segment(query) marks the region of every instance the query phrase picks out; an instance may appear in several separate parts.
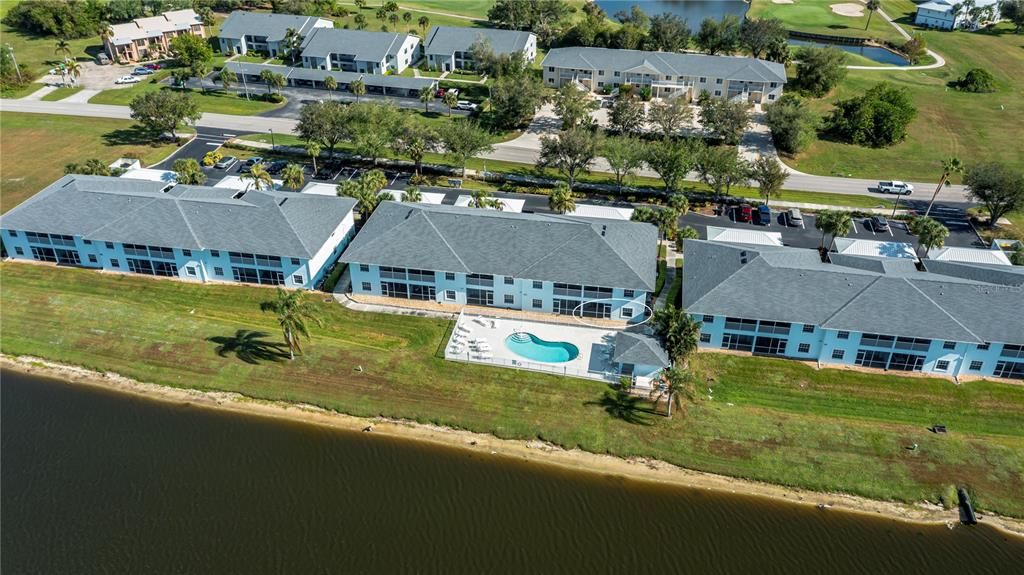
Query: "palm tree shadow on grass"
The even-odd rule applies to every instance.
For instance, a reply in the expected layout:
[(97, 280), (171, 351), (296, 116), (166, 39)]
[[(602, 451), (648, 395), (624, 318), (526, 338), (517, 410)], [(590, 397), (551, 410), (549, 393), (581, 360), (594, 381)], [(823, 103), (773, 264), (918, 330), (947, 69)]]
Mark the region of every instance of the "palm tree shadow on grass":
[(650, 416), (655, 413), (644, 399), (622, 391), (607, 389), (599, 400), (586, 403), (600, 405), (608, 415), (628, 423), (638, 425), (652, 425)]
[(233, 354), (240, 360), (250, 364), (257, 364), (264, 361), (277, 362), (288, 358), (287, 347), (283, 344), (265, 340), (270, 335), (263, 332), (240, 329), (232, 336), (211, 336), (207, 341), (217, 344), (216, 352), (221, 358)]

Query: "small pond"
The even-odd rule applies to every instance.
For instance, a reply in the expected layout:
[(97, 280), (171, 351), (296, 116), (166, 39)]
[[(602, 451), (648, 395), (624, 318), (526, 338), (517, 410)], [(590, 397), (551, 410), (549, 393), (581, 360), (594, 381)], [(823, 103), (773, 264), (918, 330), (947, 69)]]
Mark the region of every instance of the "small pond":
[(862, 56), (880, 64), (895, 66), (906, 66), (910, 64), (904, 57), (883, 47), (842, 44), (836, 44), (818, 41), (790, 38), (788, 43), (793, 46), (809, 46), (824, 47), (833, 46), (845, 51)]

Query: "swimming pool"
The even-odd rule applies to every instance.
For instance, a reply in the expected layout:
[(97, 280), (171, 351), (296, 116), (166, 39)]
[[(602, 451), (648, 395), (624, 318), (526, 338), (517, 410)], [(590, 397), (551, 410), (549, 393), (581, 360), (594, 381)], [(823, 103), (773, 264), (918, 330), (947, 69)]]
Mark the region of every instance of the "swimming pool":
[(505, 341), (506, 347), (516, 355), (536, 361), (552, 363), (560, 363), (570, 361), (579, 356), (579, 349), (574, 345), (568, 342), (552, 342), (544, 340), (528, 332), (517, 332), (508, 336)]

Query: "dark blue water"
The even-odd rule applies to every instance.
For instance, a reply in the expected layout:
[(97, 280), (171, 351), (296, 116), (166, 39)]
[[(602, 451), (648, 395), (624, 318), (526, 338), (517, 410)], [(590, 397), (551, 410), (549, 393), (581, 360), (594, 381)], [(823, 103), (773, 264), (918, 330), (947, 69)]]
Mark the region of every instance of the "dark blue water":
[(695, 31), (699, 26), (701, 21), (708, 17), (718, 20), (728, 14), (732, 14), (742, 18), (749, 6), (744, 2), (737, 0), (596, 0), (596, 4), (604, 10), (608, 16), (614, 19), (615, 13), (619, 11), (629, 12), (632, 6), (638, 5), (650, 16), (668, 12), (679, 16), (687, 20), (690, 28)]
[(903, 66), (909, 65), (908, 61), (900, 55), (881, 47), (825, 43), (821, 42), (791, 38), (788, 43), (793, 46), (813, 46), (822, 47), (833, 46), (847, 52), (860, 55), (873, 61), (888, 65)]

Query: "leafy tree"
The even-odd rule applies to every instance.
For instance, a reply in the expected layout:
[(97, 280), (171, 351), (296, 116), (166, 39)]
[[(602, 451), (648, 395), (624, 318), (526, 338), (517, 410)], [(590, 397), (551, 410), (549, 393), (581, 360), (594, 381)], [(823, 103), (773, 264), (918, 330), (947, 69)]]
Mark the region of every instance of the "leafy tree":
[(820, 118), (811, 108), (808, 102), (796, 94), (786, 93), (774, 103), (769, 104), (766, 108), (766, 123), (771, 131), (776, 148), (786, 153), (795, 154), (807, 148), (816, 138)]
[(764, 201), (767, 206), (771, 197), (780, 197), (782, 188), (788, 176), (788, 172), (784, 170), (780, 163), (775, 157), (759, 155), (757, 159), (750, 163), (749, 177), (758, 184), (759, 195)]
[(865, 30), (867, 30), (870, 24), (873, 15), (875, 11), (879, 9), (881, 5), (881, 0), (867, 0), (865, 3), (869, 15), (865, 25)]
[(419, 175), (425, 154), (436, 147), (439, 142), (439, 136), (435, 130), (421, 123), (411, 123), (403, 132), (398, 135), (396, 148), (397, 152), (408, 157), (415, 163), (415, 174)]
[(108, 176), (113, 175), (108, 165), (96, 158), (92, 158), (81, 164), (75, 163), (70, 163), (65, 166), (64, 171), (65, 174), (74, 174), (91, 175)]
[(683, 251), (685, 240), (692, 239), (699, 239), (699, 232), (691, 226), (687, 226), (677, 231), (676, 246), (677, 251)]
[(368, 103), (356, 104), (349, 107), (347, 132), (353, 145), (353, 151), (360, 156), (372, 159), (373, 165), (377, 164), (379, 160), (389, 148), (393, 148), (399, 137), (407, 125), (406, 118), (393, 103)]
[(952, 174), (959, 173), (963, 173), (965, 168), (960, 159), (954, 156), (943, 160), (942, 167), (942, 175), (934, 193), (931, 199), (924, 215), (928, 216), (934, 204), (936, 198), (943, 186), (949, 184), (949, 178)]
[(1024, 0), (1003, 0), (999, 5), (1001, 17), (1012, 22), (1015, 26), (1015, 33), (1020, 34), (1024, 27)]
[(176, 175), (176, 179), (178, 183), (188, 185), (202, 185), (206, 179), (206, 175), (203, 173), (199, 164), (195, 159), (189, 158), (182, 158), (174, 161), (172, 168)]
[(739, 143), (744, 131), (750, 124), (749, 105), (741, 101), (734, 102), (722, 99), (706, 97), (699, 102), (699, 115), (702, 126), (717, 137), (722, 139), (726, 144), (735, 145)]
[(663, 181), (667, 192), (671, 194), (678, 190), (678, 184), (694, 167), (701, 152), (702, 143), (695, 139), (677, 140), (666, 139), (648, 144), (646, 151), (644, 160), (649, 167), (656, 172)]
[(367, 4), (367, 0), (354, 0), (354, 3), (358, 10), (361, 10), (365, 8)]
[(598, 108), (598, 102), (590, 97), (589, 93), (580, 89), (573, 83), (566, 83), (559, 88), (553, 98), (554, 109), (556, 114), (562, 121), (562, 130), (572, 129), (582, 125), (586, 127), (592, 123), (590, 113)]
[(560, 132), (557, 137), (547, 136), (541, 136), (540, 140), (541, 146), (540, 158), (537, 164), (539, 168), (552, 167), (566, 175), (570, 189), (574, 186), (579, 175), (587, 173), (591, 163), (597, 155), (602, 146), (601, 139), (598, 134), (582, 128), (576, 128)]
[(1012, 265), (1020, 266), (1024, 266), (1024, 243), (1019, 244), (1014, 248), (1009, 257)]
[(482, 129), (477, 122), (466, 120), (457, 120), (445, 125), (440, 132), (440, 140), (447, 156), (453, 159), (461, 168), (463, 177), (465, 177), (467, 161), (477, 155), (491, 152), (493, 148), (490, 142), (490, 137), (486, 130)]
[(730, 195), (732, 185), (742, 184), (748, 180), (750, 167), (748, 163), (740, 157), (736, 149), (729, 146), (707, 147), (700, 156), (697, 166), (701, 181), (710, 186), (717, 195)]
[(431, 86), (423, 86), (418, 92), (418, 100), (424, 104), (424, 113), (429, 113), (429, 104), (435, 100), (435, 92)]
[(183, 34), (174, 38), (170, 43), (170, 47), (176, 58), (178, 66), (185, 68), (191, 68), (199, 63), (204, 63), (208, 64), (212, 61), (213, 55), (213, 51), (207, 39), (190, 34)]
[(853, 225), (852, 217), (849, 212), (838, 210), (822, 210), (817, 213), (815, 220), (815, 228), (822, 231), (820, 249), (825, 250), (825, 242), (826, 233), (832, 237), (829, 250), (833, 242), (840, 235), (844, 236), (849, 233)]
[(531, 9), (530, 2), (522, 0), (499, 0), (488, 10), (487, 17), (489, 22), (501, 28), (516, 30), (524, 29), (529, 24), (531, 16)]
[(641, 100), (630, 93), (620, 93), (613, 104), (609, 114), (609, 122), (612, 128), (626, 135), (639, 134), (643, 129), (645, 118), (645, 109), (644, 104)]
[(129, 105), (132, 118), (142, 124), (146, 129), (159, 134), (169, 132), (172, 138), (176, 139), (176, 128), (183, 123), (194, 124), (201, 116), (198, 105), (192, 97), (186, 93), (162, 90), (140, 94), (132, 99)]
[(919, 33), (915, 33), (911, 39), (907, 41), (902, 45), (901, 50), (912, 64), (916, 64), (927, 54), (927, 42), (923, 35)]
[(338, 85), (337, 81), (333, 75), (329, 74), (325, 76), (323, 83), (326, 90), (328, 90), (332, 98), (334, 93), (337, 89)]
[(212, 167), (223, 159), (223, 154), (217, 150), (213, 150), (206, 153), (203, 158), (202, 162), (204, 166), (208, 167)]
[(171, 76), (173, 80), (173, 86), (177, 87), (183, 90), (187, 87), (187, 82), (193, 75), (191, 68), (176, 68), (171, 71)]
[(522, 76), (514, 75), (506, 75), (496, 79), (491, 88), (492, 118), (495, 126), (504, 129), (509, 129), (521, 126), (533, 118), (544, 97), (544, 88), (539, 79), (532, 75), (527, 74)]
[(224, 68), (219, 72), (218, 78), (221, 84), (222, 88), (226, 91), (228, 91), (235, 81), (236, 77), (234, 72), (232, 72), (226, 68)]
[(422, 202), (423, 197), (421, 192), (419, 188), (414, 186), (408, 186), (405, 190), (402, 198), (402, 202), (409, 203), (417, 203)]
[(79, 0), (34, 0), (30, 2), (12, 3), (7, 8), (7, 13), (3, 20), (4, 24), (36, 36), (58, 36), (64, 38), (82, 38), (93, 35), (103, 15), (103, 5), (99, 3), (84, 2)]
[(244, 173), (239, 177), (243, 181), (250, 181), (246, 188), (248, 190), (250, 186), (254, 189), (258, 191), (265, 189), (272, 189), (274, 184), (271, 176), (267, 171), (263, 164), (257, 164), (252, 166), (248, 173)]
[[(772, 60), (785, 62), (788, 58), (789, 51), (788, 46), (788, 32), (778, 18), (748, 18), (741, 25), (742, 32), (740, 42), (755, 58), (767, 58)], [(776, 59), (784, 53), (786, 57), (781, 60)]]
[(730, 54), (738, 48), (740, 41), (742, 29), (742, 25), (738, 17), (734, 15), (726, 15), (720, 22), (710, 18), (705, 18), (702, 22), (699, 30), (695, 38), (695, 42), (702, 51), (711, 55), (720, 54)]
[(963, 180), (968, 190), (968, 197), (972, 200), (983, 204), (989, 215), (989, 228), (994, 227), (999, 219), (1010, 212), (1024, 209), (1024, 175), (1003, 164), (991, 162), (974, 165), (968, 168), (965, 173)]
[(897, 87), (886, 82), (882, 82), (867, 90), (864, 94), (848, 99), (836, 102), (828, 120), (829, 129), (842, 141), (872, 147), (884, 147), (900, 142), (905, 138), (907, 128), (916, 115), (916, 110), (906, 89)]
[(675, 364), (685, 366), (690, 356), (697, 350), (702, 324), (683, 310), (677, 308), (670, 302), (665, 308), (655, 311), (651, 319), (651, 323), (655, 333), (661, 341), (663, 346), (669, 357)]
[(451, 117), (452, 115), (452, 110), (458, 103), (458, 99), (456, 94), (449, 90), (445, 92), (442, 101), (448, 109), (448, 116)]
[(606, 138), (602, 147), (600, 153), (607, 161), (614, 175), (617, 186), (620, 192), (626, 182), (636, 170), (643, 166), (645, 160), (646, 152), (644, 144), (636, 138), (623, 136)]
[(954, 82), (954, 86), (961, 91), (976, 93), (988, 93), (997, 91), (995, 78), (989, 71), (983, 68), (972, 68), (961, 78)]
[(313, 322), (319, 326), (323, 325), (314, 307), (304, 299), (301, 291), (286, 291), (278, 287), (276, 294), (276, 300), (260, 303), (260, 311), (274, 313), (282, 330), (285, 342), (289, 350), (289, 359), (294, 360), (296, 350), (301, 352), (300, 337), (311, 339), (306, 322)]
[(471, 198), (469, 203), (469, 207), (481, 209), (493, 209), (498, 211), (502, 211), (504, 206), (497, 198), (494, 198), (490, 192), (486, 190), (475, 190), (471, 192)]
[(661, 99), (650, 105), (647, 114), (649, 121), (657, 127), (664, 138), (677, 135), (680, 130), (692, 122), (693, 110), (682, 97), (676, 98)]
[(327, 148), (330, 157), (333, 157), (337, 145), (348, 138), (348, 120), (350, 115), (348, 107), (337, 101), (327, 101), (307, 104), (302, 107), (295, 131), (305, 142), (315, 142)]
[(366, 86), (364, 81), (358, 79), (353, 81), (349, 85), (349, 90), (352, 94), (356, 96), (357, 104), (362, 96), (366, 94)]
[(318, 171), (317, 164), (317, 160), (322, 151), (322, 147), (319, 142), (313, 141), (308, 141), (305, 146), (307, 154), (312, 160), (314, 173)]
[(846, 62), (846, 54), (838, 48), (832, 47), (823, 48), (813, 47), (800, 47), (796, 53), (797, 65), (797, 83), (802, 90), (815, 97), (821, 97), (828, 93), (845, 78), (847, 73)]
[(301, 165), (294, 163), (288, 163), (281, 173), (281, 175), (284, 187), (292, 190), (293, 191), (298, 191), (303, 185), (305, 181), (305, 176)]
[(688, 46), (691, 32), (686, 21), (677, 15), (668, 12), (651, 17), (646, 42), (646, 48), (650, 50), (673, 52), (683, 50)]
[(928, 251), (934, 248), (941, 248), (949, 234), (949, 230), (943, 225), (935, 219), (925, 216), (920, 216), (912, 219), (908, 224), (909, 231), (918, 238), (918, 253), (919, 257)]
[(549, 195), (548, 200), (549, 208), (553, 211), (560, 214), (571, 213), (575, 211), (576, 207), (574, 195), (570, 187), (565, 182), (558, 182), (555, 187)]

